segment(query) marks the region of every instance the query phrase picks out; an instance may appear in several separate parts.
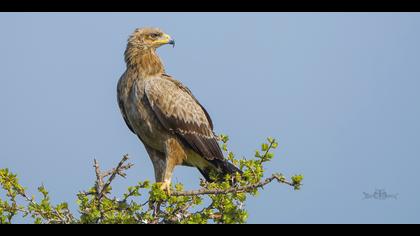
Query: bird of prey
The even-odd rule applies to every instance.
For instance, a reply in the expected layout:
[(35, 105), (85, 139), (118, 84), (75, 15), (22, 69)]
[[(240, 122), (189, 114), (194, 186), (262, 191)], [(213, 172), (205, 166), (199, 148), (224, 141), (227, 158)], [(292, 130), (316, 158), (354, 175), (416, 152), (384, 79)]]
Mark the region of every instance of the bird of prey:
[(241, 173), (239, 169), (225, 159), (213, 130), (213, 123), (208, 113), (186, 86), (166, 73), (162, 62), (156, 52), (157, 47), (167, 44), (175, 45), (175, 41), (161, 30), (157, 28), (138, 28), (130, 35), (124, 55), (126, 64), (126, 70), (118, 81), (117, 92), (118, 104), (123, 117), (129, 129), (142, 141), (153, 164), (156, 182), (161, 182), (161, 188), (169, 192), (172, 174), (176, 165), (181, 165), (195, 167), (200, 171), (207, 181), (211, 181), (209, 173), (216, 173), (223, 176), (237, 172)]

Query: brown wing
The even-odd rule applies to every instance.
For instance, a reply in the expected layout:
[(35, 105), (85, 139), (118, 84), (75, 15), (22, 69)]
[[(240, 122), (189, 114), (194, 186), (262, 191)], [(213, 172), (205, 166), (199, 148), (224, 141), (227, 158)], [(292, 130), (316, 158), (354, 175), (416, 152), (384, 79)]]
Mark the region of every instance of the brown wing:
[(126, 73), (124, 73), (118, 82), (117, 89), (117, 97), (118, 103), (120, 110), (126, 124), (130, 130), (134, 133), (135, 133), (134, 130), (130, 124), (128, 119), (127, 116), (123, 102), (123, 95), (124, 91), (122, 91), (124, 86), (123, 85), (124, 81), (125, 82), (124, 78), (126, 75)]
[(145, 93), (152, 108), (159, 120), (165, 128), (181, 137), (193, 150), (208, 160), (212, 160), (216, 159), (223, 160), (223, 155), (213, 132), (213, 126), (210, 118), (207, 112), (195, 98), (188, 89), (179, 82), (165, 75), (160, 76), (162, 77), (146, 80)]

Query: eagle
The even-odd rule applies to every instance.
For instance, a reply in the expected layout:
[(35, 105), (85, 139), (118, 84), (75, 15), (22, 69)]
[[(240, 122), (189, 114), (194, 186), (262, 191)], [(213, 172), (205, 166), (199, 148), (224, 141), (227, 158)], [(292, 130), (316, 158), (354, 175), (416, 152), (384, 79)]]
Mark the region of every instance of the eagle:
[(188, 88), (165, 72), (164, 66), (156, 51), (160, 46), (168, 44), (175, 47), (175, 41), (167, 34), (158, 28), (137, 28), (129, 37), (124, 56), (127, 68), (118, 81), (117, 90), (117, 99), (122, 116), (129, 129), (138, 137), (143, 144), (153, 164), (156, 182), (161, 183), (160, 187), (169, 193), (172, 175), (175, 167), (179, 165), (185, 166), (196, 167), (207, 181), (219, 181), (211, 177), (214, 172), (218, 177), (241, 172), (236, 166), (226, 160), (218, 143), (218, 139), (213, 130), (213, 124), (209, 114)]

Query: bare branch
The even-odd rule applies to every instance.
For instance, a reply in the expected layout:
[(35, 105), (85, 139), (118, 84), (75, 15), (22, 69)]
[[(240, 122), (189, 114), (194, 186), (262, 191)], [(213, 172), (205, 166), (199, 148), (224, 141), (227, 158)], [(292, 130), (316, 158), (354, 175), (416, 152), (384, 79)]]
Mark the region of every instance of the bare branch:
[(94, 165), (96, 177), (96, 181), (95, 185), (96, 191), (99, 195), (100, 192), (102, 192), (103, 186), (103, 177), (100, 170), (99, 164), (95, 158), (94, 160)]
[[(108, 188), (117, 175), (121, 176), (121, 177), (125, 178), (126, 174), (125, 175), (124, 171), (127, 170), (133, 166), (133, 164), (131, 163), (124, 164), (129, 159), (128, 155), (124, 155), (122, 159), (118, 164), (117, 167), (107, 171), (103, 172), (100, 171), (99, 163), (95, 158), (94, 161), (94, 165), (97, 181), (96, 179), (96, 184), (97, 200), (100, 201), (105, 195)], [(109, 175), (109, 177), (105, 183), (104, 182), (104, 178), (108, 177)]]
[[(94, 164), (95, 172), (96, 176), (95, 187), (96, 192), (94, 194), (97, 201), (96, 205), (100, 213), (100, 217), (98, 218), (96, 223), (100, 223), (103, 219), (105, 213), (102, 207), (102, 198), (106, 197), (107, 190), (117, 175), (123, 177), (124, 179), (126, 175), (124, 171), (132, 167), (134, 165), (130, 163), (124, 164), (129, 159), (127, 153), (118, 164), (117, 167), (107, 171), (101, 172), (100, 167), (98, 161), (94, 158)], [(93, 193), (86, 193), (86, 192), (82, 194), (89, 195)], [(109, 176), (109, 177), (105, 183), (104, 179)]]

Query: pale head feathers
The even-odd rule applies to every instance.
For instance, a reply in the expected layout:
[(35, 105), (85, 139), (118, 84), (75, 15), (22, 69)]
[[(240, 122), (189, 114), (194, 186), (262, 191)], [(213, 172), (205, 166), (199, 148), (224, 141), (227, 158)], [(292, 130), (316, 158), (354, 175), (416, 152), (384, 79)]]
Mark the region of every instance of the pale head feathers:
[(146, 76), (150, 76), (155, 75), (160, 73), (164, 73), (164, 68), (163, 64), (158, 56), (156, 52), (156, 48), (166, 43), (162, 43), (164, 39), (169, 39), (167, 34), (164, 33), (161, 29), (157, 28), (148, 28), (138, 28), (129, 36), (126, 49), (124, 55), (127, 66), (137, 69), (140, 74)]

